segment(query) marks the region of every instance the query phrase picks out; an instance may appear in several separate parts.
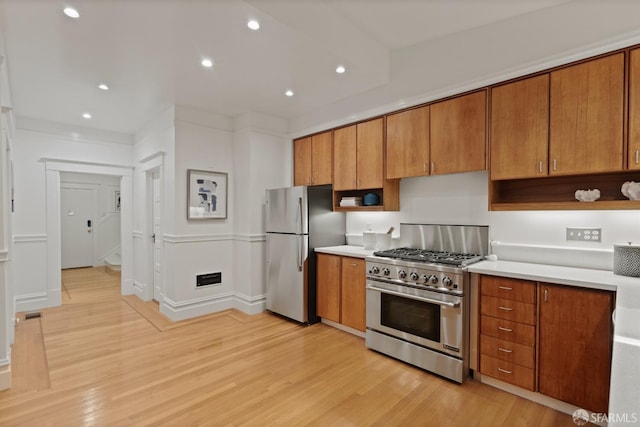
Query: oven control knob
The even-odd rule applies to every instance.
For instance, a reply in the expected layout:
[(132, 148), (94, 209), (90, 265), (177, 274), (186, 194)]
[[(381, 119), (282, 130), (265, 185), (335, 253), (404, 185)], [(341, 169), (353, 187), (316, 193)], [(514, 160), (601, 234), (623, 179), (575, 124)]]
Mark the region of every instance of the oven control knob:
[(434, 275), (430, 275), (428, 279), (428, 282), (434, 285), (438, 283), (438, 278)]
[(411, 280), (416, 281), (420, 278), (419, 277), (418, 273), (414, 272), (413, 271), (410, 275)]
[(389, 276), (390, 272), (389, 268), (384, 267), (382, 271), (383, 275), (388, 276)]
[(398, 273), (399, 278), (403, 279), (406, 278), (407, 274), (404, 270), (400, 270)]
[(450, 287), (452, 283), (452, 281), (450, 277), (444, 277), (442, 280), (443, 285), (446, 287)]
[(371, 270), (372, 273), (375, 274), (379, 274), (380, 270), (379, 267), (375, 266), (373, 266)]

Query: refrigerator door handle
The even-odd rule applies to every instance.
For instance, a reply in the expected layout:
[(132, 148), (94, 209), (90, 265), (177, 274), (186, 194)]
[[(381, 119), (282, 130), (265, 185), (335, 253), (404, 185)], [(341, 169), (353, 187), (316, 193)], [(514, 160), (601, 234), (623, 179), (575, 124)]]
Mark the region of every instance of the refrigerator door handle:
[(299, 215), (300, 227), (300, 234), (302, 234), (304, 233), (303, 214), (303, 208), (302, 197), (299, 197), (298, 200), (299, 211), (300, 217)]
[(303, 251), (304, 247), (304, 243), (303, 241), (304, 237), (303, 235), (299, 235), (298, 242), (298, 271), (303, 271), (304, 256)]

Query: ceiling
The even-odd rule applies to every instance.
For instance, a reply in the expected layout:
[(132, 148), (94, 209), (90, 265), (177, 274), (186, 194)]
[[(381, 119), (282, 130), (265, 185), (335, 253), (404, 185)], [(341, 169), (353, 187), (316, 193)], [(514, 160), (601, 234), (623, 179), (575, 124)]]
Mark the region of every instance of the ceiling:
[[(388, 84), (393, 51), (563, 3), (568, 0), (245, 0), (0, 0), (0, 23), (4, 40), (13, 107), (16, 116), (76, 126), (133, 134), (164, 109), (175, 104), (231, 116), (249, 112), (258, 112), (289, 119), (328, 105), (341, 99)], [(78, 19), (69, 18), (61, 11), (67, 5), (75, 7), (81, 15)], [(257, 19), (262, 27), (256, 32), (247, 27), (248, 19)], [(208, 69), (199, 64), (203, 58), (211, 58), (215, 64)], [(347, 70), (343, 75), (335, 73), (336, 65), (344, 65)], [(98, 89), (99, 83), (105, 83), (111, 88), (107, 91)], [(294, 92), (293, 97), (284, 96), (288, 88)], [(92, 115), (91, 119), (81, 118), (86, 111)]]

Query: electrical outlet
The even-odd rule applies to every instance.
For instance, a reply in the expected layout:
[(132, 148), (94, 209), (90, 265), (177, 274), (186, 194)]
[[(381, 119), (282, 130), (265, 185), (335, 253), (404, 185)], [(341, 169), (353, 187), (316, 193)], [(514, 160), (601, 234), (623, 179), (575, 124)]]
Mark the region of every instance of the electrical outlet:
[(584, 228), (566, 227), (566, 240), (569, 241), (601, 242), (601, 236), (602, 238), (601, 228)]

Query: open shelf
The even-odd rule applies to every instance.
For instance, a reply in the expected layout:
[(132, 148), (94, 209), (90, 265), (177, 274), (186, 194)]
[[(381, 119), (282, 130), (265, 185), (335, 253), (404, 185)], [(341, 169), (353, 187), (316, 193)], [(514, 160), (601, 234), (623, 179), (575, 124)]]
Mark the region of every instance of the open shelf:
[[(490, 181), (490, 210), (498, 211), (519, 210), (617, 210), (640, 209), (640, 201), (628, 200), (621, 192), (621, 185), (627, 181), (640, 181), (640, 171), (627, 171), (621, 172), (586, 175), (552, 176), (537, 178), (510, 180)], [(601, 198), (593, 202), (580, 202), (575, 199), (575, 190), (588, 190), (595, 189), (600, 190)]]
[[(334, 191), (333, 198), (333, 210), (345, 212), (354, 211), (399, 211), (399, 180), (385, 180), (383, 188), (351, 190), (346, 190)], [(339, 205), (342, 197), (360, 197), (364, 199), (365, 195), (371, 193), (376, 193), (381, 201), (378, 205), (362, 206), (349, 206), (342, 207)]]

